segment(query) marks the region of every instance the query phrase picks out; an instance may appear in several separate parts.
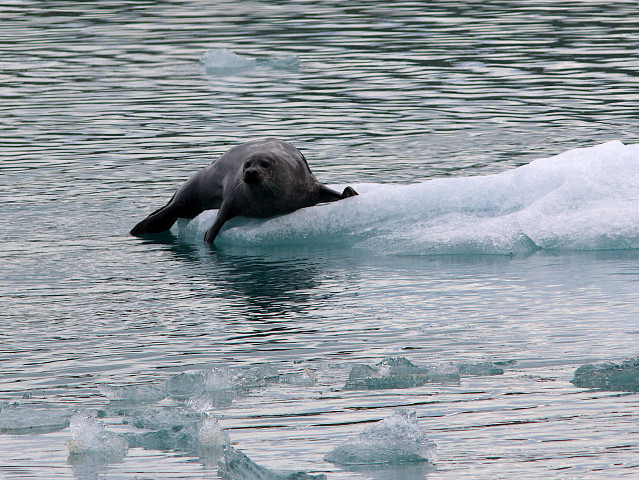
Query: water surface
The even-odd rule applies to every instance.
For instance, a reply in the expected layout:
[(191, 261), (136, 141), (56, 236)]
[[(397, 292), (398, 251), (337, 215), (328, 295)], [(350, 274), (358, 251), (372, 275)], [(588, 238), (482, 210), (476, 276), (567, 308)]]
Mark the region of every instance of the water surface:
[[(632, 478), (638, 475), (637, 394), (581, 389), (569, 383), (577, 366), (635, 356), (639, 330), (637, 227), (638, 102), (637, 15), (634, 2), (331, 2), (187, 2), (5, 2), (0, 8), (0, 132), (0, 217), (3, 247), (0, 251), (0, 472), (8, 478), (218, 478), (218, 464), (185, 449), (131, 447), (121, 458), (70, 457), (70, 416), (82, 409), (116, 435), (146, 433), (133, 424), (153, 412), (202, 408), (202, 393), (216, 392), (209, 409), (236, 447), (264, 467), (307, 471), (331, 479)], [(360, 197), (263, 222), (237, 221), (213, 250), (199, 240), (211, 213), (160, 238), (143, 240), (127, 235), (134, 224), (166, 201), (181, 182), (235, 144), (265, 135), (286, 139), (301, 149), (321, 182), (357, 186)], [(347, 468), (324, 461), (325, 453), (400, 407), (412, 409), (438, 450), (435, 466), (386, 469)], [(344, 387), (354, 364), (374, 365), (390, 355), (447, 372), (462, 363), (503, 362), (503, 375), (469, 376), (402, 389), (351, 390)], [(164, 395), (164, 386), (185, 372), (245, 372), (267, 363), (279, 371), (279, 381), (241, 390), (198, 383), (190, 393)], [(236, 64), (210, 64), (226, 48)]]

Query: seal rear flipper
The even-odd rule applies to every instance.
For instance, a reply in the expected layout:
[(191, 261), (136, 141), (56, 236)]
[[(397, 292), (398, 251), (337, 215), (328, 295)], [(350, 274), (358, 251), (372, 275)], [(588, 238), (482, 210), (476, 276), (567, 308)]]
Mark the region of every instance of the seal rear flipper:
[(178, 216), (174, 207), (170, 205), (166, 205), (151, 214), (145, 219), (138, 223), (130, 232), (131, 235), (138, 236), (163, 232), (169, 230), (176, 221)]
[(338, 192), (329, 188), (324, 185), (320, 185), (320, 189), (319, 194), (320, 197), (319, 202), (330, 202), (339, 200), (353, 196), (358, 195), (356, 191), (350, 186), (345, 188), (342, 194)]
[(359, 194), (351, 187), (349, 186), (344, 189), (342, 195), (341, 193), (341, 197), (342, 199), (354, 196), (356, 196)]
[(320, 183), (319, 196), (319, 202), (331, 202), (336, 201), (342, 199), (342, 195), (338, 192)]

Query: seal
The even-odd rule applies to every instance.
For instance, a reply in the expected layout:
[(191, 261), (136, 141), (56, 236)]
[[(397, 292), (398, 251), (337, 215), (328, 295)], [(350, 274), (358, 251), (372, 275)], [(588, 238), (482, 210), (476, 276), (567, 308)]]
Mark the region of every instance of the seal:
[(196, 173), (181, 186), (166, 205), (152, 213), (129, 232), (135, 236), (158, 233), (169, 230), (178, 218), (193, 218), (208, 209), (219, 209), (215, 221), (205, 234), (204, 241), (213, 242), (226, 221), (236, 216), (264, 218), (292, 212), (298, 209), (315, 205), (319, 203), (335, 201), (357, 195), (353, 188), (347, 186), (341, 194), (320, 183), (312, 173), (306, 160), (299, 150), (287, 142), (271, 138), (252, 141), (233, 147), (208, 166)]

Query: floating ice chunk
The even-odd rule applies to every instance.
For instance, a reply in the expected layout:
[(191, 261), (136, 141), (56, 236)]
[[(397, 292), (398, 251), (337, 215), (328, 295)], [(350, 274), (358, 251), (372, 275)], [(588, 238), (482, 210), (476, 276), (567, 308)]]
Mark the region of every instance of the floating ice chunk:
[(105, 460), (111, 460), (115, 461), (125, 456), (129, 447), (128, 441), (125, 437), (106, 430), (104, 425), (95, 418), (84, 412), (77, 412), (72, 417), (70, 423), (70, 427), (72, 439), (68, 443), (69, 454), (95, 457)]
[(283, 374), (279, 375), (279, 382), (283, 384), (293, 385), (307, 387), (316, 385), (317, 378), (313, 371), (307, 368), (303, 372), (299, 372)]
[(205, 67), (208, 70), (238, 70), (256, 67), (257, 63), (256, 60), (251, 58), (239, 55), (225, 48), (220, 49), (214, 49), (206, 52), (201, 56), (200, 61)]
[(407, 388), (423, 385), (428, 382), (428, 369), (417, 367), (408, 360), (402, 357), (387, 357), (375, 366), (371, 366), (362, 364), (353, 366), (346, 383), (345, 388), (350, 389), (384, 389)]
[(126, 403), (150, 403), (162, 400), (167, 396), (166, 388), (152, 385), (113, 386), (104, 384), (98, 386), (99, 391), (109, 399), (119, 401)]
[(166, 429), (179, 430), (187, 425), (198, 421), (202, 419), (202, 414), (198, 412), (194, 411), (176, 408), (154, 408), (144, 413), (136, 412), (137, 414), (131, 423), (137, 428), (149, 430), (157, 430)]
[(234, 382), (238, 388), (253, 388), (264, 387), (271, 383), (275, 383), (279, 382), (279, 372), (273, 366), (266, 364), (258, 365), (241, 372), (234, 377)]
[(228, 370), (219, 368), (215, 368), (210, 370), (201, 370), (181, 373), (173, 376), (167, 381), (167, 389), (171, 394), (184, 395), (188, 395), (205, 392), (211, 392), (229, 390), (234, 387), (233, 374)]
[(214, 74), (234, 73), (240, 71), (251, 70), (260, 67), (289, 70), (296, 70), (299, 66), (299, 57), (296, 56), (268, 57), (257, 59), (237, 54), (230, 50), (224, 48), (210, 50), (204, 53), (200, 58), (200, 62), (205, 68), (207, 73)]
[(198, 441), (200, 446), (217, 448), (221, 448), (227, 445), (229, 445), (230, 441), (229, 435), (220, 427), (218, 420), (214, 417), (208, 417), (199, 422), (197, 429), (197, 433)]
[(618, 391), (639, 392), (639, 357), (635, 357), (623, 361), (620, 365), (611, 362), (607, 362), (595, 364), (587, 364), (580, 367), (575, 371), (573, 379), (570, 381), (577, 387), (601, 389), (612, 391)]
[(218, 474), (225, 480), (325, 480), (326, 476), (322, 474), (318, 475), (313, 475), (300, 471), (294, 472), (274, 471), (258, 465), (253, 462), (250, 458), (240, 451), (229, 446), (224, 449), (223, 458)]
[(394, 465), (407, 463), (434, 462), (435, 444), (429, 440), (424, 429), (419, 425), (415, 411), (408, 411), (404, 409), (398, 409), (391, 416), (368, 427), (353, 439), (345, 442), (334, 449), (325, 456), (325, 460), (335, 464), (352, 465), (365, 465), (385, 464)]
[(471, 363), (460, 363), (458, 367), (460, 375), (465, 376), (484, 376), (501, 375), (504, 373), (504, 369), (501, 366), (494, 362), (487, 362)]
[(442, 383), (459, 382), (459, 374), (457, 369), (446, 366), (426, 368), (417, 366), (403, 357), (388, 357), (374, 366), (359, 364), (352, 368), (345, 386), (346, 389), (392, 389), (409, 388), (423, 385), (427, 383)]
[(213, 402), (215, 397), (228, 398), (229, 391), (234, 391), (267, 386), (269, 383), (279, 382), (279, 373), (275, 368), (267, 364), (262, 364), (245, 369), (237, 370), (222, 368), (216, 368), (209, 370), (202, 370), (191, 372), (186, 372), (175, 375), (167, 381), (167, 391), (173, 395), (190, 395), (208, 393)]
[(223, 447), (231, 443), (228, 435), (220, 426), (217, 420), (213, 417), (206, 417), (201, 420), (192, 422), (182, 427), (178, 425), (168, 428), (164, 428), (149, 432), (131, 434), (127, 434), (129, 446), (153, 450), (170, 451), (178, 450), (192, 453), (201, 457), (217, 457), (221, 455)]
[(69, 419), (72, 414), (70, 411), (62, 409), (14, 407), (3, 407), (0, 413), (0, 434), (12, 434), (16, 435), (25, 434), (38, 434), (49, 433), (62, 430), (69, 425)]

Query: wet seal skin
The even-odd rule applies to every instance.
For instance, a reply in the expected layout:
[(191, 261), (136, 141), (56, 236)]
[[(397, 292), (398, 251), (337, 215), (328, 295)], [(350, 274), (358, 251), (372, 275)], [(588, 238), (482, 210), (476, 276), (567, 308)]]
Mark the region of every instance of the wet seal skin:
[(137, 224), (130, 232), (133, 236), (140, 236), (168, 231), (178, 218), (194, 218), (205, 210), (219, 209), (216, 219), (205, 235), (204, 240), (212, 244), (226, 221), (236, 216), (264, 218), (287, 213), (323, 202), (331, 202), (357, 195), (353, 188), (347, 186), (341, 194), (320, 183), (314, 176), (301, 152), (288, 143), (277, 139), (260, 139), (233, 147), (212, 163), (195, 174), (179, 188), (168, 203)]

